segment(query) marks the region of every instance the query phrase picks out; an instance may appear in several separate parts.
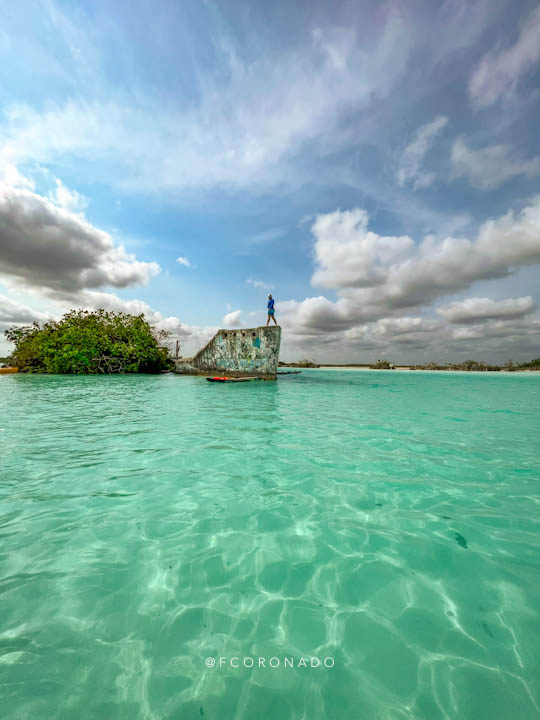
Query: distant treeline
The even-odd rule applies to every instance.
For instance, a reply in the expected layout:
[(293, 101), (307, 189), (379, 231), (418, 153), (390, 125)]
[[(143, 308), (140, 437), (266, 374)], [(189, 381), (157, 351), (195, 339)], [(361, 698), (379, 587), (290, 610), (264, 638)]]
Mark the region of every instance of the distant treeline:
[[(386, 360), (379, 360), (375, 363), (369, 364), (347, 363), (346, 365), (334, 364), (325, 364), (321, 367), (354, 367), (376, 369), (394, 369), (397, 367), (407, 367), (412, 370), (436, 370), (459, 371), (469, 371), (473, 372), (484, 371), (497, 371), (516, 372), (532, 370), (540, 371), (540, 357), (525, 363), (517, 363), (511, 360), (502, 365), (494, 365), (481, 361), (468, 360), (460, 363), (452, 363), (442, 364), (431, 362), (424, 364), (401, 366)], [(289, 363), (281, 362), (278, 364), (281, 366), (305, 368), (320, 368), (321, 365), (309, 360), (301, 360), (303, 361)]]
[[(494, 365), (481, 361), (469, 360), (459, 363), (452, 363), (442, 364), (431, 362), (424, 364), (413, 365), (407, 366), (412, 370), (425, 370), (470, 371), (474, 372), (491, 371), (498, 371), (515, 372), (531, 370), (540, 370), (540, 358), (538, 358), (526, 363), (517, 363), (511, 360), (502, 365)], [(380, 360), (369, 367), (373, 369), (393, 369), (395, 365), (385, 360)]]

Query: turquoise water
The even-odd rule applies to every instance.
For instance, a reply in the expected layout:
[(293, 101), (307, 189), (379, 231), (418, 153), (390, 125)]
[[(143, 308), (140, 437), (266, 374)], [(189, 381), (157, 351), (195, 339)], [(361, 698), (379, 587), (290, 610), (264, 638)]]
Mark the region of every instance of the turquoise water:
[(173, 375), (108, 377), (0, 376), (0, 698), (2, 719), (285, 720), (405, 720), (527, 720), (540, 717), (540, 451), (540, 376), (311, 370), (269, 382), (223, 385)]

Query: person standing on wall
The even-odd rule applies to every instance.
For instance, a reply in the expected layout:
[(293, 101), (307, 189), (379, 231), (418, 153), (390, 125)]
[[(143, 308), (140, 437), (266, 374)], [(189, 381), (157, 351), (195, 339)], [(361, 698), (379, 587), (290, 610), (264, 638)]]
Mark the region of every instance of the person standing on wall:
[(268, 297), (268, 301), (267, 305), (268, 311), (268, 316), (266, 326), (268, 326), (272, 318), (274, 322), (277, 326), (277, 322), (275, 317), (274, 300), (271, 294)]

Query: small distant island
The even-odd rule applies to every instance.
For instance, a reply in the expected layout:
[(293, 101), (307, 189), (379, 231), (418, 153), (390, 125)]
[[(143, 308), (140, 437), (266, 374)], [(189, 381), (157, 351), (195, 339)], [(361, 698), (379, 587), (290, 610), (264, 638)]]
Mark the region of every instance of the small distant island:
[(288, 362), (290, 363), (280, 361), (278, 364), (279, 367), (283, 367), (306, 368), (320, 368), (320, 365), (309, 360), (303, 360), (296, 362)]

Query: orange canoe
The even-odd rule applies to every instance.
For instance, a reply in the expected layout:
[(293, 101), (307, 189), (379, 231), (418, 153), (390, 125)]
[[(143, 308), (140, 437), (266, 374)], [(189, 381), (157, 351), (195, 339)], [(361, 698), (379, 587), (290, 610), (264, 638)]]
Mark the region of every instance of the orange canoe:
[(0, 374), (16, 373), (18, 372), (18, 368), (10, 367), (6, 367), (8, 368), (0, 368)]
[(206, 380), (212, 382), (243, 382), (259, 380), (260, 378), (251, 376), (247, 377), (228, 377), (207, 377)]

